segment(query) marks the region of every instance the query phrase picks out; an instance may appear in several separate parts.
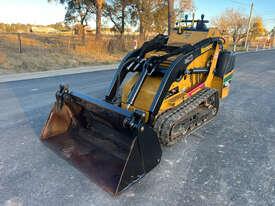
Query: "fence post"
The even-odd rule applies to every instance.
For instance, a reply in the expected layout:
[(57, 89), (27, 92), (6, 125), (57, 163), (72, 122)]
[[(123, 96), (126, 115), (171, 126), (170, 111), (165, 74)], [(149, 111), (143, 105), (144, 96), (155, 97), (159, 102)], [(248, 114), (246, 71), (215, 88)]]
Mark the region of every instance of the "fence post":
[(134, 43), (134, 49), (137, 49), (138, 47), (138, 42), (135, 38)]
[(69, 37), (67, 49), (67, 53), (70, 53), (71, 43), (71, 39)]
[(22, 53), (22, 44), (21, 37), (21, 33), (18, 33), (18, 37), (19, 49), (19, 53)]

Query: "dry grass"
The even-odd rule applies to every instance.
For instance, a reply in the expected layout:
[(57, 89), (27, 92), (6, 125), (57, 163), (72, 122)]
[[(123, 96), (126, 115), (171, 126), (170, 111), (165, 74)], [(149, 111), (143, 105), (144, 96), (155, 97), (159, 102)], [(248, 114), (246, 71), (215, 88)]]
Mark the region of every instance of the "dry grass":
[(118, 37), (103, 37), (101, 41), (96, 41), (93, 36), (87, 37), (84, 40), (76, 36), (39, 35), (35, 34), (21, 34), (22, 49), (22, 53), (19, 53), (19, 47), (18, 34), (9, 34), (5, 33), (0, 35), (0, 73), (28, 72), (37, 71), (42, 71), (54, 69), (73, 67), (88, 65), (92, 65), (114, 63), (120, 60), (125, 53), (133, 48), (134, 44), (133, 42), (135, 37), (126, 37), (122, 39)]
[[(59, 35), (47, 34), (47, 35), (27, 33), (21, 34), (22, 49), (22, 53), (19, 53), (19, 47), (18, 34), (14, 33), (0, 33), (0, 74), (6, 73), (25, 72), (41, 71), (89, 65), (108, 64), (118, 62), (126, 53), (134, 48), (137, 37), (135, 36), (126, 36), (122, 38), (114, 36), (103, 36), (100, 41), (96, 40), (94, 36), (88, 36), (84, 39), (77, 36), (68, 35)], [(261, 49), (261, 42), (257, 41), (255, 46), (255, 42), (250, 42), (250, 49), (255, 49), (257, 45)], [(243, 47), (238, 47), (238, 49), (243, 49)]]

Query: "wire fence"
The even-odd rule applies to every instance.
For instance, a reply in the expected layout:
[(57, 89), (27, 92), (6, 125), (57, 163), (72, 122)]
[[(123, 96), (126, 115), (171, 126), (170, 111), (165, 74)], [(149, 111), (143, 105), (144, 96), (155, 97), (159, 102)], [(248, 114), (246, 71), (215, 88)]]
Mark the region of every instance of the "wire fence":
[[(46, 53), (59, 53), (66, 54), (83, 56), (88, 57), (95, 57), (105, 55), (114, 55), (118, 53), (121, 54), (125, 53), (136, 48), (143, 43), (137, 35), (113, 36), (103, 35), (100, 40), (95, 39), (95, 35), (88, 35), (84, 38), (76, 35), (67, 35), (45, 34), (21, 33), (0, 33), (0, 49), (6, 49), (10, 51), (15, 52), (22, 53), (32, 51), (42, 55)], [(275, 47), (275, 38), (271, 39), (266, 37), (262, 37), (252, 41), (248, 41), (248, 47), (244, 49), (244, 42), (237, 44), (235, 48), (237, 52), (238, 51), (249, 50), (247, 51), (256, 50), (267, 49)], [(234, 46), (229, 41), (229, 49), (233, 50)]]
[(9, 49), (15, 51), (17, 50), (20, 53), (27, 52), (30, 50), (34, 50), (42, 54), (54, 52), (58, 53), (71, 54), (83, 56), (89, 56), (99, 54), (106, 54), (104, 53), (113, 54), (116, 52), (126, 52), (136, 47), (138, 41), (138, 37), (129, 35), (121, 37), (122, 36), (102, 36), (101, 40), (96, 40), (94, 35), (89, 35), (84, 38), (79, 36), (73, 35), (69, 36), (61, 35), (41, 34), (23, 33), (0, 33), (0, 48), (5, 49)]
[[(94, 35), (88, 35), (84, 38), (76, 35), (44, 34), (24, 33), (0, 33), (0, 73), (41, 71), (62, 68), (69, 68), (88, 65), (105, 64), (119, 62), (124, 55), (130, 51), (138, 47), (143, 43), (137, 35), (113, 36), (115, 35), (103, 35), (100, 40), (96, 40)], [(275, 46), (274, 41), (270, 41), (265, 38), (260, 38), (255, 41), (250, 41), (246, 50), (243, 43), (238, 44), (236, 47), (236, 51), (253, 51), (271, 48)], [(229, 43), (229, 49), (234, 49), (233, 45)], [(150, 36), (149, 39), (154, 37)]]

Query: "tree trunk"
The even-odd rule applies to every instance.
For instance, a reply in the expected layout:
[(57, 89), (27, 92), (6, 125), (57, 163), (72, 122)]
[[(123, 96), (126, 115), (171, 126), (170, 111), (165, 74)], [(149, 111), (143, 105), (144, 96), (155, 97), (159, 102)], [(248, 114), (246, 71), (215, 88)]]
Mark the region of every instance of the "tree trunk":
[(126, 2), (127, 1), (123, 0), (122, 3), (122, 20), (121, 24), (122, 22), (121, 29), (121, 35), (124, 35), (125, 29), (125, 12), (126, 4), (125, 6)]
[(236, 51), (237, 41), (237, 31), (234, 31), (232, 38), (233, 40), (233, 51), (235, 52)]
[(80, 33), (82, 44), (86, 43), (85, 42), (85, 25), (84, 24), (85, 18), (82, 18), (80, 24), (81, 22), (80, 29)]
[(172, 29), (174, 22), (174, 0), (168, 0), (168, 35), (170, 35), (173, 28)]
[(236, 50), (236, 43), (234, 42), (233, 49), (234, 53)]
[(22, 34), (18, 33), (18, 37), (19, 47), (19, 53), (22, 53), (22, 46), (21, 35)]
[(101, 37), (101, 25), (102, 9), (102, 4), (97, 1), (96, 8), (96, 39), (100, 39)]
[(85, 26), (83, 25), (81, 25), (80, 29), (80, 33), (82, 44), (85, 44)]
[(140, 15), (140, 25), (139, 29), (140, 35), (140, 40), (141, 42), (145, 40), (145, 33), (143, 23), (143, 17), (144, 16)]
[(125, 26), (125, 14), (126, 4), (126, 0), (122, 0), (122, 6), (121, 10), (122, 8), (121, 13), (122, 11), (121, 18), (121, 22), (120, 35), (121, 49), (124, 51), (126, 51), (125, 38), (124, 40)]

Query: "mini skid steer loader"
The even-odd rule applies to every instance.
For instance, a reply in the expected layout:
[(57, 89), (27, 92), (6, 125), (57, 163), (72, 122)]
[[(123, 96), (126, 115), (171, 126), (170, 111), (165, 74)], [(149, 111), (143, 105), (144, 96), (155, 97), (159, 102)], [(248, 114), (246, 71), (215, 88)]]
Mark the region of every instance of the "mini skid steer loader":
[(208, 29), (202, 16), (201, 20), (190, 20), (186, 19), (178, 23), (170, 36), (159, 35), (150, 41), (144, 43), (141, 47), (127, 54), (118, 67), (106, 95), (103, 100), (93, 98), (77, 92), (69, 90), (68, 86), (61, 86), (57, 92), (55, 104), (42, 131), (41, 137), (44, 143), (82, 171), (95, 182), (109, 192), (116, 195), (140, 179), (160, 162), (162, 153), (160, 142), (164, 145), (172, 145), (199, 127), (204, 125), (215, 117), (219, 108), (219, 100), (227, 96), (229, 92), (229, 87), (234, 69), (235, 54), (224, 49), (224, 40)]

